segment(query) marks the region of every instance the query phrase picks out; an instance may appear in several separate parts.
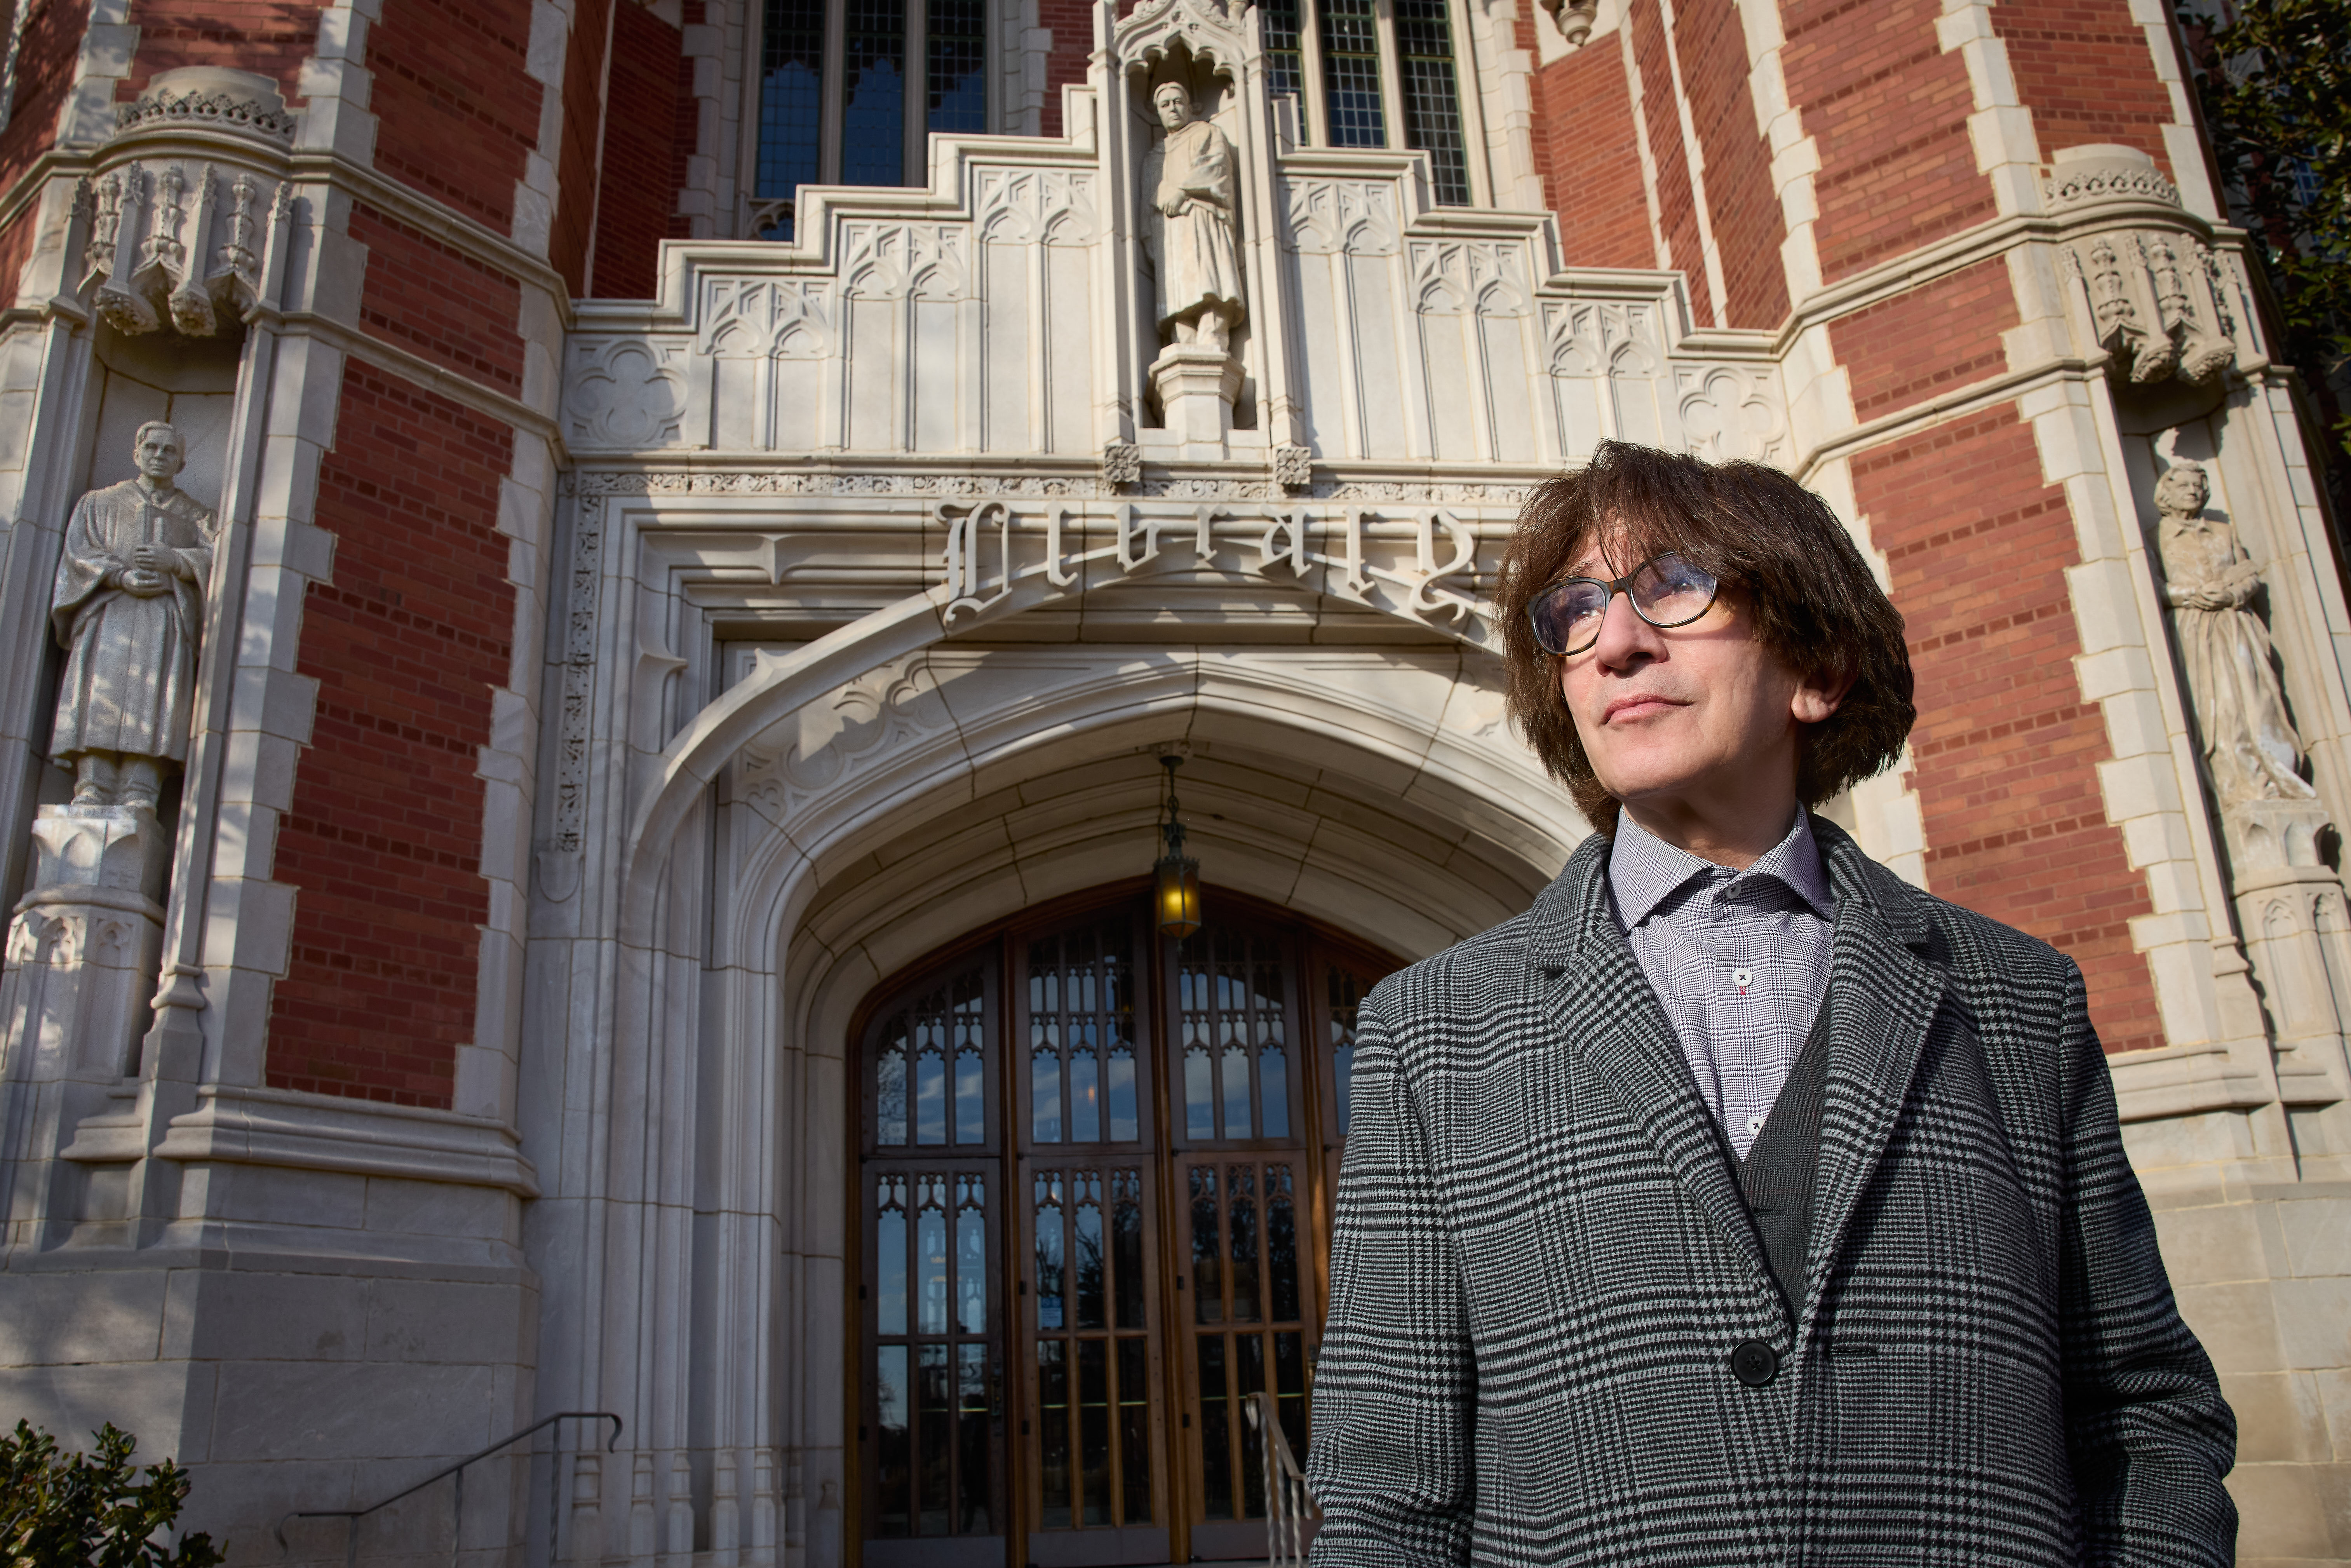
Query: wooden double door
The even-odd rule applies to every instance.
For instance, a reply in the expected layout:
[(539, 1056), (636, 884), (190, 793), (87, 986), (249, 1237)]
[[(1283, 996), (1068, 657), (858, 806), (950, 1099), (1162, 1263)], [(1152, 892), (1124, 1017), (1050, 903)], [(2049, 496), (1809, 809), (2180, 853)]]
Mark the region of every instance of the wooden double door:
[(860, 1551), (863, 1568), (1082, 1568), (1264, 1556), (1266, 1479), (1245, 1402), (1265, 1392), (1301, 1462), (1311, 1438), (1311, 1375), (1327, 1278), (1328, 1210), (1344, 1130), (1356, 1001), (1396, 961), (1211, 888), (1203, 929), (1181, 943), (1157, 936), (1140, 891), (1013, 925), (878, 993), (857, 1033), (862, 1152), (851, 1227), (857, 1247), (853, 1389)]

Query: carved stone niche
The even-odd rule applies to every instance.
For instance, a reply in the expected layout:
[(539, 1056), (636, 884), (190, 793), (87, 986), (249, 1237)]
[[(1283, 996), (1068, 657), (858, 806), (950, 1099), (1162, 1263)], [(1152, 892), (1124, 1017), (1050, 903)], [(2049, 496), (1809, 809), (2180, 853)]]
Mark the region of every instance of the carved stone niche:
[(2181, 210), (2178, 192), (2145, 152), (2120, 145), (2090, 144), (2056, 152), (2043, 183), (2044, 198), (2051, 214), (2068, 217), (2105, 205), (2139, 207), (2141, 220), (2071, 238), (2064, 247), (2066, 269), (2085, 288), (2096, 341), (2110, 354), (2110, 371), (2119, 382), (2142, 386), (2171, 380), (2204, 384), (2236, 360), (2235, 322), (2228, 305), (2230, 288), (2221, 259), (2190, 230), (2184, 212), (2176, 224), (2148, 207)]
[(158, 74), (137, 100), (118, 110), (118, 126), (79, 194), (85, 237), (77, 279), (93, 306), (117, 331), (136, 335), (171, 328), (190, 338), (231, 331), (263, 296), (267, 240), (287, 217), (292, 188), (282, 173), (298, 122), (269, 78), (222, 68), (185, 68)]

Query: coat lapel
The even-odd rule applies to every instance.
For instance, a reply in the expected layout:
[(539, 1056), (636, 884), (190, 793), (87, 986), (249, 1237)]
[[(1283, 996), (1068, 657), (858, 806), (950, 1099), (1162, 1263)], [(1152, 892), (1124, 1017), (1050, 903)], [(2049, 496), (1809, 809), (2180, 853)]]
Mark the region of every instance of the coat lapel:
[(1932, 935), (1915, 890), (1865, 856), (1844, 832), (1816, 817), (1814, 828), (1838, 902), (1829, 985), (1830, 1052), (1808, 1272), (1814, 1292), (1838, 1252), (1862, 1195), (1886, 1152), (1944, 992), (1944, 975), (1927, 958)]
[(1543, 987), (1551, 1056), (1531, 1077), (1537, 1089), (1534, 1124), (1547, 1142), (1569, 1141), (1576, 1134), (1564, 1082), (1568, 1053), (1580, 1056), (1605, 1083), (1692, 1197), (1761, 1271), (1766, 1268), (1755, 1230), (1711, 1117), (1693, 1081), (1680, 1044), (1615, 921), (1605, 891), (1607, 841), (1595, 833), (1537, 903), (1530, 955), (1536, 982)]

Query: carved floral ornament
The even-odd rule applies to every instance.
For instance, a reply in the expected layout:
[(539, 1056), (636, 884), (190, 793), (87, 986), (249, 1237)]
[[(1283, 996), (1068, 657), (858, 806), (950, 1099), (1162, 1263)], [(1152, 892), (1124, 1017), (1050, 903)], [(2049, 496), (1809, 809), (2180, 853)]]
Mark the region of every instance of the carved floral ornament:
[(135, 335), (169, 329), (192, 337), (231, 330), (265, 299), (274, 256), (294, 213), (292, 185), (278, 173), (299, 123), (270, 78), (232, 68), (193, 67), (159, 73), (138, 99), (117, 110), (117, 129), (100, 153), (100, 164), (76, 187), (75, 217), (81, 245), (71, 278), (90, 306), (120, 332)]
[(2095, 234), (2067, 243), (2064, 251), (2068, 271), (2081, 280), (2086, 292), (2097, 342), (2111, 354), (2113, 373), (2140, 385), (2174, 378), (2202, 383), (2236, 361), (2235, 319), (2228, 303), (2231, 282), (2220, 258), (2194, 236), (2178, 230), (2119, 230)]
[[(2071, 239), (2062, 247), (2065, 268), (2085, 289), (2097, 341), (2112, 357), (2112, 372), (2137, 384), (2154, 383), (2176, 376), (2189, 382), (2204, 382), (2236, 359), (2236, 319), (2230, 301), (2238, 290), (2226, 261), (2187, 227), (2160, 222), (2105, 229)], [(2051, 214), (2063, 216), (2111, 204), (2181, 211), (2179, 193), (2147, 154), (2126, 145), (2092, 144), (2057, 151), (2042, 183), (2044, 201)]]
[(291, 220), (291, 183), (212, 163), (167, 162), (152, 166), (134, 161), (83, 180), (77, 193), (77, 211), (87, 225), (77, 281), (92, 305), (118, 331), (135, 336), (170, 326), (186, 336), (209, 336), (233, 327), (263, 300), (269, 247)]
[(1179, 42), (1196, 63), (1209, 63), (1220, 75), (1237, 76), (1248, 51), (1243, 20), (1248, 7), (1245, 0), (1145, 0), (1116, 23), (1112, 40), (1112, 55), (1123, 67), (1158, 67)]

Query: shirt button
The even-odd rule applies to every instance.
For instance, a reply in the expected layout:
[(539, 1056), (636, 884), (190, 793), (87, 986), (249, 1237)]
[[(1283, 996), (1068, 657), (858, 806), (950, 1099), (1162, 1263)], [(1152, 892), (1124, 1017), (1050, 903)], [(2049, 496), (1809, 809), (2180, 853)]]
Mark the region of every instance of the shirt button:
[(1730, 1366), (1736, 1377), (1747, 1386), (1760, 1388), (1771, 1383), (1776, 1375), (1779, 1357), (1770, 1345), (1757, 1341), (1746, 1341), (1735, 1347), (1730, 1356)]
[(1731, 977), (1735, 986), (1743, 990), (1752, 983), (1752, 974), (1750, 969), (1743, 967), (1733, 969)]
[(1751, 1114), (1746, 1118), (1745, 1126), (1748, 1134), (1752, 1137), (1758, 1134), (1765, 1124), (1766, 1117), (1761, 1114)]

